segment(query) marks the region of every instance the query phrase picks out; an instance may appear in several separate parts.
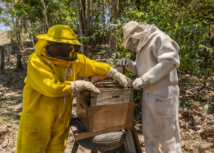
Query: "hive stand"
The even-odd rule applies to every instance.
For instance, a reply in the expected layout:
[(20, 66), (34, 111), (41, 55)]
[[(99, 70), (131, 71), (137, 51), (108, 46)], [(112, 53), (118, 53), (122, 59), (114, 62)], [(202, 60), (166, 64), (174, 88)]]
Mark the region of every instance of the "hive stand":
[[(77, 152), (79, 145), (91, 150), (91, 153), (98, 153), (98, 149), (101, 153), (142, 153), (139, 141), (136, 130), (134, 129), (127, 129), (126, 132), (119, 131), (95, 136), (93, 137), (79, 140), (75, 140), (75, 142), (72, 150), (71, 153), (77, 153)], [(83, 134), (84, 132), (87, 136), (87, 132), (85, 128), (81, 122), (77, 119), (71, 119), (71, 124), (70, 124), (72, 132), (73, 132), (74, 136), (78, 134)], [(110, 140), (108, 139), (112, 139), (112, 144), (111, 142), (105, 143), (102, 142), (105, 140)]]

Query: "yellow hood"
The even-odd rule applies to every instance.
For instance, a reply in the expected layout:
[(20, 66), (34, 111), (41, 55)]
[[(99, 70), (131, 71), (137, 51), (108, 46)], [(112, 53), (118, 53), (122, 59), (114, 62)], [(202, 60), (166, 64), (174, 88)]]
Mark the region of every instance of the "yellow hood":
[(72, 51), (69, 55), (69, 57), (61, 57), (55, 58), (50, 56), (47, 52), (45, 48), (46, 44), (47, 46), (47, 41), (45, 40), (40, 39), (36, 44), (35, 46), (35, 50), (34, 53), (39, 56), (43, 57), (51, 61), (55, 64), (62, 67), (67, 68), (71, 67), (72, 57), (72, 56), (77, 56), (76, 54), (74, 55), (74, 54)]

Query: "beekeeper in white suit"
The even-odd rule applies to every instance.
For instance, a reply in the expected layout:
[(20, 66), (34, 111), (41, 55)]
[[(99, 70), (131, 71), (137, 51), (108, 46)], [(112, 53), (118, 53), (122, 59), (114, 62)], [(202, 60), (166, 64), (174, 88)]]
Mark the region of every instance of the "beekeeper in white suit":
[(147, 153), (160, 153), (159, 147), (159, 143), (162, 145), (164, 153), (181, 153), (181, 142), (179, 124), (179, 92), (177, 71), (176, 68), (178, 68), (180, 64), (179, 54), (178, 53), (180, 49), (179, 45), (167, 35), (156, 27), (155, 25), (151, 25), (144, 23), (139, 23), (132, 21), (125, 25), (123, 29), (124, 37), (123, 46), (132, 51), (137, 53), (136, 58), (136, 62), (124, 58), (118, 61), (117, 65), (125, 66), (126, 69), (132, 72), (137, 73), (139, 77), (133, 83), (134, 89), (143, 89), (142, 116), (142, 123), (143, 133), (145, 137), (145, 148)]

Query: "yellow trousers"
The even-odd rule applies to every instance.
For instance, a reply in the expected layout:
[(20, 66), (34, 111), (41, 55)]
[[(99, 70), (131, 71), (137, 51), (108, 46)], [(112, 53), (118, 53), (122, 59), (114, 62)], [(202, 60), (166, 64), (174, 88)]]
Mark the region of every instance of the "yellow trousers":
[(57, 111), (55, 109), (51, 109), (48, 105), (48, 107), (43, 105), (40, 110), (35, 112), (36, 113), (28, 113), (23, 110), (20, 122), (18, 135), (17, 142), (17, 153), (63, 153), (66, 147), (68, 135), (69, 133), (69, 124), (71, 117), (71, 113), (72, 103), (70, 100), (70, 102), (66, 104), (62, 112), (60, 107)]

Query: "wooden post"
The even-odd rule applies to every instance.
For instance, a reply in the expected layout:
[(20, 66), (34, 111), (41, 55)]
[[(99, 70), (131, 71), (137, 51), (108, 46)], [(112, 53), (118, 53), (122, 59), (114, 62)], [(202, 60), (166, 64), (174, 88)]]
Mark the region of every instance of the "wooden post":
[(124, 143), (120, 146), (119, 151), (120, 149), (120, 153), (127, 153), (125, 149)]
[(142, 153), (140, 142), (138, 137), (138, 133), (136, 129), (133, 127), (132, 130), (135, 143), (135, 148), (136, 146), (137, 153)]
[(77, 153), (77, 152), (79, 145), (75, 140), (74, 146), (73, 144), (73, 148), (71, 152), (72, 153)]
[(2, 51), (2, 46), (0, 46), (0, 85), (2, 83), (1, 80), (1, 73), (2, 75), (1, 70), (1, 51), (2, 53), (1, 49)]
[(4, 57), (3, 46), (0, 46), (0, 84), (1, 82), (1, 76), (4, 72)]
[(6, 47), (8, 57), (7, 62), (10, 62), (10, 53), (9, 44), (7, 44)]
[(135, 145), (135, 142), (133, 136), (132, 129), (127, 129), (128, 135), (127, 135), (124, 143), (126, 151), (126, 152), (131, 153), (137, 153)]

